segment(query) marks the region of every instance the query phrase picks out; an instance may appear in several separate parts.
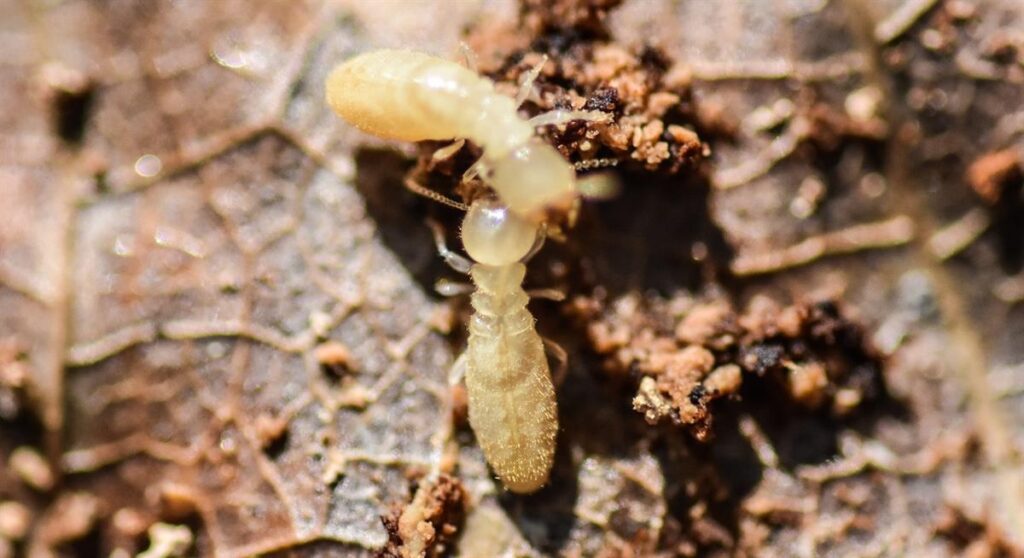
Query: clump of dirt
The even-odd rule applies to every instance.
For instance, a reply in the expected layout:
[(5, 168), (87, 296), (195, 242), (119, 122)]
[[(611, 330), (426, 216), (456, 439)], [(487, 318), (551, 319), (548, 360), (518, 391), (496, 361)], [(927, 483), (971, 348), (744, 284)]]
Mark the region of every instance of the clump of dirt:
[(622, 0), (521, 0), (519, 16), (521, 25), (535, 36), (570, 31), (582, 36), (610, 38), (605, 22), (609, 11), (621, 5)]
[[(553, 110), (601, 111), (610, 117), (604, 121), (574, 120), (564, 124), (542, 127), (539, 133), (571, 161), (583, 169), (613, 165), (670, 175), (699, 169), (711, 150), (698, 133), (701, 120), (697, 115), (687, 72), (676, 70), (670, 57), (651, 46), (626, 47), (614, 42), (605, 23), (608, 11), (617, 6), (621, 0), (564, 0), (553, 2), (523, 0), (518, 21), (486, 20), (475, 26), (466, 38), (479, 72), (494, 81), (498, 90), (514, 97), (524, 76), (548, 56), (522, 108), (524, 115), (532, 116)], [(443, 191), (456, 190), (466, 200), (476, 197), (481, 185), (478, 181), (462, 182), (463, 173), (482, 154), (477, 147), (469, 143), (449, 156), (440, 158), (433, 156), (445, 143), (425, 142), (417, 166), (409, 173), (420, 184)]]
[(32, 373), (26, 361), (25, 351), (17, 339), (10, 337), (0, 339), (0, 420), (13, 421), (21, 410), (27, 406), (29, 397), (29, 383)]
[(465, 518), (466, 508), (466, 493), (460, 482), (451, 476), (442, 474), (435, 480), (421, 484), (410, 503), (396, 508), (388, 515), (381, 518), (388, 535), (388, 541), (377, 555), (382, 558), (428, 558), (448, 555)]
[(686, 427), (697, 439), (704, 440), (711, 434), (713, 401), (737, 395), (745, 382), (769, 381), (778, 385), (789, 400), (809, 409), (824, 409), (839, 417), (850, 413), (865, 401), (883, 396), (880, 356), (868, 342), (861, 326), (851, 320), (836, 300), (798, 302), (784, 307), (768, 297), (754, 297), (741, 313), (722, 297), (699, 301), (683, 295), (668, 298), (630, 294), (609, 302), (598, 297), (577, 297), (571, 305), (572, 313), (584, 322), (590, 348), (603, 358), (603, 368), (608, 374), (637, 380), (638, 390), (632, 405), (651, 425), (666, 420)]
[(991, 522), (972, 518), (960, 508), (956, 506), (947, 505), (942, 511), (938, 520), (934, 526), (935, 534), (948, 542), (959, 555), (971, 557), (1018, 557), (1023, 555), (1006, 536), (1006, 535)]
[(988, 153), (980, 157), (971, 164), (967, 171), (967, 181), (974, 191), (989, 208), (992, 220), (992, 227), (999, 240), (1004, 265), (1012, 271), (1018, 271), (1024, 263), (1024, 235), (1020, 234), (1019, 224), (1024, 218), (1024, 157), (1016, 148), (1009, 148), (1004, 150)]
[(607, 12), (619, 4), (620, 0), (564, 0), (553, 2), (523, 0), (519, 22), (486, 22), (476, 27), (466, 40), (478, 56), (479, 70), (495, 81), (502, 90), (514, 94), (523, 75), (548, 56), (548, 61), (535, 82), (534, 93), (523, 106), (531, 115), (554, 109), (600, 111), (612, 115), (610, 122), (574, 121), (562, 126), (548, 126), (545, 132), (551, 142), (570, 160), (579, 161), (607, 158), (653, 171), (675, 173), (696, 167), (709, 152), (695, 130), (698, 121), (686, 72), (673, 71), (673, 61), (662, 52), (650, 46), (625, 47), (613, 41), (605, 24)]

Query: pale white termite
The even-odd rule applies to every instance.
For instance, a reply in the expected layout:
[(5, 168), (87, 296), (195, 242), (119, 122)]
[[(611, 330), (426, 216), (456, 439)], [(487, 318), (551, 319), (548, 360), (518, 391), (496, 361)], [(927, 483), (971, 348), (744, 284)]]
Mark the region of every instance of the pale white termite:
[(403, 50), (376, 50), (359, 55), (335, 67), (326, 80), (326, 100), (336, 113), (357, 128), (382, 138), (407, 141), (469, 139), (482, 148), (483, 156), (477, 166), (486, 180), (510, 211), (539, 222), (547, 211), (569, 211), (576, 198), (578, 189), (574, 167), (550, 145), (535, 136), (535, 127), (577, 120), (605, 120), (607, 115), (599, 112), (556, 110), (526, 120), (517, 113), (518, 106), (528, 95), (541, 65), (529, 73), (516, 99), (497, 92), (492, 81), (456, 63), (422, 53)]
[(522, 286), (526, 268), (523, 262), (540, 246), (542, 229), (539, 225), (518, 215), (494, 198), (484, 198), (472, 202), (463, 221), (461, 235), (464, 247), (471, 260), (449, 250), (439, 229), (435, 228), (438, 251), (453, 268), (472, 277), (471, 303), (475, 312), (469, 324), (469, 333), (466, 350), (453, 367), (453, 377), (464, 376), (468, 397), (469, 421), (487, 460), (506, 488), (514, 492), (525, 493), (537, 490), (547, 482), (553, 461), (558, 423), (555, 393), (542, 339), (526, 306), (530, 297)]

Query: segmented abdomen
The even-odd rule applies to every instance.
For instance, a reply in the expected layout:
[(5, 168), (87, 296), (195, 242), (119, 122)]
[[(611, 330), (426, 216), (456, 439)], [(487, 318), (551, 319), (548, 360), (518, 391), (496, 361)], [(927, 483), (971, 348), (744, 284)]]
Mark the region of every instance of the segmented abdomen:
[(380, 50), (362, 54), (336, 67), (327, 79), (327, 99), (332, 108), (346, 120), (362, 130), (384, 138), (408, 141), (437, 140), (453, 138), (465, 133), (465, 119), (460, 114), (472, 109), (473, 99), (494, 90), (490, 83), (458, 64), (418, 52), (395, 50)]
[[(539, 488), (547, 481), (553, 461), (558, 421), (554, 389), (541, 340), (527, 314), (530, 326), (511, 333), (507, 327), (497, 327), (494, 335), (470, 334), (466, 375), (470, 423), (489, 463), (506, 487), (515, 492), (531, 492)], [(508, 321), (522, 323), (520, 316), (511, 316)], [(526, 312), (525, 308), (515, 312)]]
[(379, 50), (361, 54), (337, 66), (328, 77), (326, 85), (327, 102), (341, 117), (361, 130), (386, 139), (414, 141), (468, 138), (498, 155), (525, 142), (532, 135), (532, 128), (517, 115), (514, 101), (507, 96), (496, 93), (492, 82), (453, 62), (417, 52), (397, 50)]

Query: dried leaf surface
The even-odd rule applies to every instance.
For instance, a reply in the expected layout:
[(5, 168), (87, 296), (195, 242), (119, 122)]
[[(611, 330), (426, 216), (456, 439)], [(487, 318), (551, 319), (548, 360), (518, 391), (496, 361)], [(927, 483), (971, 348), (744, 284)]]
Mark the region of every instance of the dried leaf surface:
[[(516, 5), (455, 3), (448, 10), (431, 3), (69, 2), (45, 4), (0, 0), (0, 139), (0, 345), (0, 458), (7, 465), (17, 448), (36, 447), (57, 479), (53, 490), (32, 488), (27, 479), (45, 470), (0, 466), (0, 500), (21, 503), (1, 509), (32, 516), (33, 527), (19, 538), (0, 532), (0, 551), (51, 548), (82, 554), (143, 550), (154, 522), (189, 525), (197, 554), (365, 555), (388, 542), (381, 516), (412, 498), (418, 478), (450, 461), (448, 369), (455, 344), (442, 333), (449, 305), (431, 296), (433, 248), (421, 224), (424, 206), (399, 189), (403, 158), (380, 152), (385, 145), (341, 125), (322, 103), (322, 81), (332, 63), (366, 48), (398, 45), (454, 56), (463, 27), (516, 14)], [(1020, 261), (1019, 198), (1004, 196), (994, 205), (972, 190), (970, 166), (993, 152), (1024, 152), (1024, 46), (1011, 30), (1024, 27), (1024, 12), (1015, 2), (899, 1), (678, 2), (633, 0), (610, 12), (611, 36), (625, 46), (658, 43), (689, 77), (713, 152), (709, 182), (630, 174), (621, 199), (585, 212), (576, 241), (560, 254), (588, 290), (601, 286), (611, 304), (637, 295), (668, 307), (690, 287), (743, 305), (758, 293), (786, 302), (840, 296), (887, 358), (883, 375), (893, 402), (838, 420), (747, 389), (739, 400), (716, 401), (715, 436), (699, 443), (678, 427), (650, 427), (631, 407), (636, 385), (604, 374), (580, 327), (552, 305), (537, 304), (541, 330), (571, 348), (572, 366), (560, 389), (561, 441), (551, 487), (526, 499), (498, 492), (467, 429), (458, 428), (458, 477), (469, 496), (460, 552), (563, 554), (954, 555), (978, 549), (1015, 556), (1014, 526), (1024, 524), (1024, 344)], [(944, 253), (931, 242), (974, 210), (992, 225), (974, 236), (949, 234)]]

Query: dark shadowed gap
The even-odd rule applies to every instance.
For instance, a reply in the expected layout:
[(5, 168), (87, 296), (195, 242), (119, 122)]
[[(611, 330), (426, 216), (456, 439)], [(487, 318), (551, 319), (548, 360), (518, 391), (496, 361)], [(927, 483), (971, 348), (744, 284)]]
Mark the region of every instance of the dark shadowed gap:
[(459, 280), (437, 254), (430, 229), (426, 224), (426, 217), (430, 216), (445, 226), (450, 249), (462, 251), (458, 238), (458, 224), (461, 219), (461, 212), (414, 194), (403, 186), (403, 180), (412, 164), (406, 157), (392, 150), (369, 148), (360, 148), (355, 153), (356, 169), (356, 187), (366, 203), (367, 212), (377, 225), (382, 241), (421, 286), (424, 292), (437, 296), (434, 287), (437, 280), (442, 277)]
[(82, 142), (89, 117), (93, 106), (97, 88), (91, 83), (86, 83), (80, 87), (63, 89), (59, 89), (54, 92), (52, 101), (53, 123), (58, 136), (66, 143), (77, 146)]
[(105, 538), (103, 526), (103, 522), (96, 522), (85, 535), (75, 540), (68, 544), (66, 550), (69, 555), (78, 558), (95, 558), (109, 555), (111, 549), (104, 549)]
[(652, 173), (628, 171), (620, 175), (623, 187), (620, 195), (609, 202), (586, 202), (578, 228), (572, 232), (570, 241), (574, 250), (579, 256), (580, 274), (584, 284), (603, 287), (612, 298), (625, 293), (654, 291), (665, 294), (686, 290), (696, 291), (708, 283), (718, 281), (731, 258), (731, 251), (718, 227), (711, 221), (709, 208), (710, 186), (698, 176), (665, 176)]

